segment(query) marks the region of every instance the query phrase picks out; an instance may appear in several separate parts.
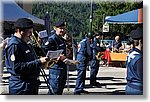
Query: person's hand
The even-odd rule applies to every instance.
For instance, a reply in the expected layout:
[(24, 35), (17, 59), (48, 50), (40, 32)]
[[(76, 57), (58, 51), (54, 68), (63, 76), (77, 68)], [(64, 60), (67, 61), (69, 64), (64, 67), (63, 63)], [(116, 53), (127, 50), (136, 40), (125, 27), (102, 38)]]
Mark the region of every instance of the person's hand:
[(8, 41), (9, 40), (3, 40), (3, 44), (6, 45)]
[(62, 60), (62, 61), (67, 58), (62, 54), (56, 59), (58, 60)]
[(73, 60), (69, 59), (66, 58), (63, 62), (65, 62), (65, 64), (72, 65), (70, 64), (74, 65), (79, 64), (81, 63), (77, 60)]
[(7, 41), (3, 40), (1, 44), (0, 45), (1, 48), (5, 48), (6, 44), (7, 46)]
[(41, 57), (40, 60), (43, 65), (45, 63), (48, 62), (49, 58), (48, 60), (48, 57)]

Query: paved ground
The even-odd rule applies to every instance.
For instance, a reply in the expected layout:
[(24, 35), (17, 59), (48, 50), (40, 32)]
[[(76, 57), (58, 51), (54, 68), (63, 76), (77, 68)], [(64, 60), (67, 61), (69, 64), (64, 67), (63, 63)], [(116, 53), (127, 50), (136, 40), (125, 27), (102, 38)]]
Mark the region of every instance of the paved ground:
[[(90, 71), (87, 71), (86, 75), (87, 77), (85, 82), (86, 86), (85, 85), (85, 90), (89, 91), (90, 92), (86, 95), (124, 95), (125, 89), (126, 79), (125, 81), (126, 73), (126, 68), (114, 67), (100, 67), (100, 69), (98, 75), (98, 82), (100, 82), (102, 86), (101, 88), (91, 87), (89, 84), (89, 76)], [(77, 73), (74, 66), (70, 66), (69, 69), (69, 90), (67, 85), (63, 93), (65, 95), (73, 95), (73, 92), (75, 87), (76, 77), (77, 77), (76, 74)], [(1, 84), (0, 85), (0, 90), (1, 90), (0, 94), (8, 94), (8, 79), (9, 75), (8, 73), (4, 73), (3, 75), (3, 79)], [(42, 82), (42, 83), (39, 90), (39, 94), (46, 95), (48, 91), (48, 89), (44, 81), (43, 82), (43, 77), (40, 77), (40, 79)], [(45, 71), (48, 76), (48, 70), (45, 70)], [(5, 70), (4, 72), (6, 72)]]

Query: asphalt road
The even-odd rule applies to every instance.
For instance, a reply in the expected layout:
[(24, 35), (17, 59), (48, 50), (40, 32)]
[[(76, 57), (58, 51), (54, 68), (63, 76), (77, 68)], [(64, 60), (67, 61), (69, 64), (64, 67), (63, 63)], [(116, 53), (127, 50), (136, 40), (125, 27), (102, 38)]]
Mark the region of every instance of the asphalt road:
[[(90, 70), (91, 69), (87, 70), (85, 84), (85, 90), (89, 92), (89, 93), (82, 95), (124, 95), (125, 93), (125, 89), (126, 81), (125, 76), (126, 78), (126, 68), (114, 67), (100, 67), (100, 69), (97, 76), (97, 81), (101, 83), (101, 87), (93, 87), (89, 85), (90, 81), (89, 82)], [(66, 83), (66, 86), (64, 90), (63, 95), (74, 95), (74, 89), (75, 87), (77, 74), (75, 66), (69, 66), (69, 84)], [(9, 75), (5, 69), (2, 77), (2, 81), (0, 85), (0, 94), (9, 94), (8, 87), (8, 79)], [(40, 76), (40, 79), (42, 83), (40, 86), (39, 93), (39, 95), (47, 95), (48, 91), (48, 89), (42, 76)], [(48, 70), (45, 70), (45, 71), (48, 76)]]

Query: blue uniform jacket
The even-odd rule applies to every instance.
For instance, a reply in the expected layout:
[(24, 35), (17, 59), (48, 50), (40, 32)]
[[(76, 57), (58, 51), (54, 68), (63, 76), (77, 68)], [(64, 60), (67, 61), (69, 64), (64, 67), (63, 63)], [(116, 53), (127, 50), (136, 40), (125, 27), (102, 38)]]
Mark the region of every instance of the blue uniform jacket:
[[(127, 75), (126, 80), (127, 78), (127, 84), (131, 84), (135, 85), (134, 84), (138, 86), (143, 86), (143, 53), (139, 50), (135, 48), (133, 48), (129, 53), (127, 57), (127, 64), (126, 62), (127, 70)], [(137, 83), (139, 84), (136, 84)]]
[(113, 47), (118, 49), (122, 46), (121, 41), (116, 42), (116, 40), (114, 40), (112, 44)]
[(32, 91), (32, 86), (34, 87), (34, 84), (30, 84), (31, 86), (28, 87), (29, 83), (37, 83), (37, 78), (39, 75), (40, 70), (39, 66), (43, 65), (42, 64), (39, 59), (35, 59), (34, 54), (31, 48), (22, 40), (15, 36), (13, 36), (9, 42), (7, 48), (5, 49), (6, 53), (5, 60), (6, 67), (8, 71), (11, 75), (9, 81), (9, 87), (11, 88), (10, 91), (15, 92), (11, 94), (19, 94), (24, 90), (29, 90), (29, 87)]
[(78, 46), (77, 59), (80, 63), (81, 64), (77, 65), (77, 69), (84, 70), (85, 70), (86, 66), (87, 66), (88, 62), (91, 58), (90, 59), (91, 55), (91, 52), (90, 43), (88, 38), (86, 38), (81, 41), (80, 42)]
[(81, 40), (78, 46), (78, 51), (77, 52), (78, 54), (82, 54), (87, 57), (91, 56), (91, 52), (90, 43), (88, 38), (84, 38), (86, 39)]
[(18, 38), (14, 36), (15, 37), (12, 37), (8, 44), (7, 48), (5, 49), (6, 53), (6, 59), (5, 63), (7, 68), (11, 75), (24, 77), (24, 78), (28, 79), (29, 77), (29, 79), (33, 78), (37, 78), (39, 74), (40, 68), (39, 70), (39, 65), (43, 65), (42, 64), (38, 59), (35, 60), (34, 54), (32, 50), (25, 42)]
[(102, 52), (106, 50), (105, 49), (101, 47), (100, 48), (100, 43), (98, 39), (95, 37), (92, 45), (92, 49), (93, 53), (92, 51), (93, 57), (93, 59), (96, 59), (96, 56), (98, 52)]
[[(66, 47), (65, 40), (61, 37), (60, 37), (56, 34), (54, 34), (48, 38), (48, 40), (43, 47), (44, 48), (46, 52), (50, 50), (52, 51), (59, 50), (63, 50), (62, 55), (63, 53), (66, 57)], [(56, 69), (54, 68), (60, 68), (61, 69), (66, 67), (65, 63), (63, 61), (59, 61), (50, 68), (52, 68)]]

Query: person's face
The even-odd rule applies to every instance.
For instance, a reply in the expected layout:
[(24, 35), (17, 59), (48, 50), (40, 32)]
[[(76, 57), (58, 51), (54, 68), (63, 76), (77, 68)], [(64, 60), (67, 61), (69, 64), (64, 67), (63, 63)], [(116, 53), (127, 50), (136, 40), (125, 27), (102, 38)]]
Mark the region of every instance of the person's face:
[(54, 27), (54, 31), (55, 30), (57, 35), (62, 36), (64, 36), (65, 32), (65, 26), (61, 26), (63, 27)]
[(23, 33), (23, 38), (27, 43), (30, 39), (30, 35), (31, 36), (33, 32), (33, 28), (29, 28), (31, 29), (26, 29)]
[(116, 36), (115, 39), (117, 41), (121, 38), (118, 36)]
[(100, 39), (101, 39), (101, 35), (98, 35), (97, 38)]
[(91, 45), (93, 41), (93, 39), (89, 39), (90, 43)]
[(143, 51), (143, 39), (141, 40), (139, 40), (139, 44), (141, 48), (141, 51)]

